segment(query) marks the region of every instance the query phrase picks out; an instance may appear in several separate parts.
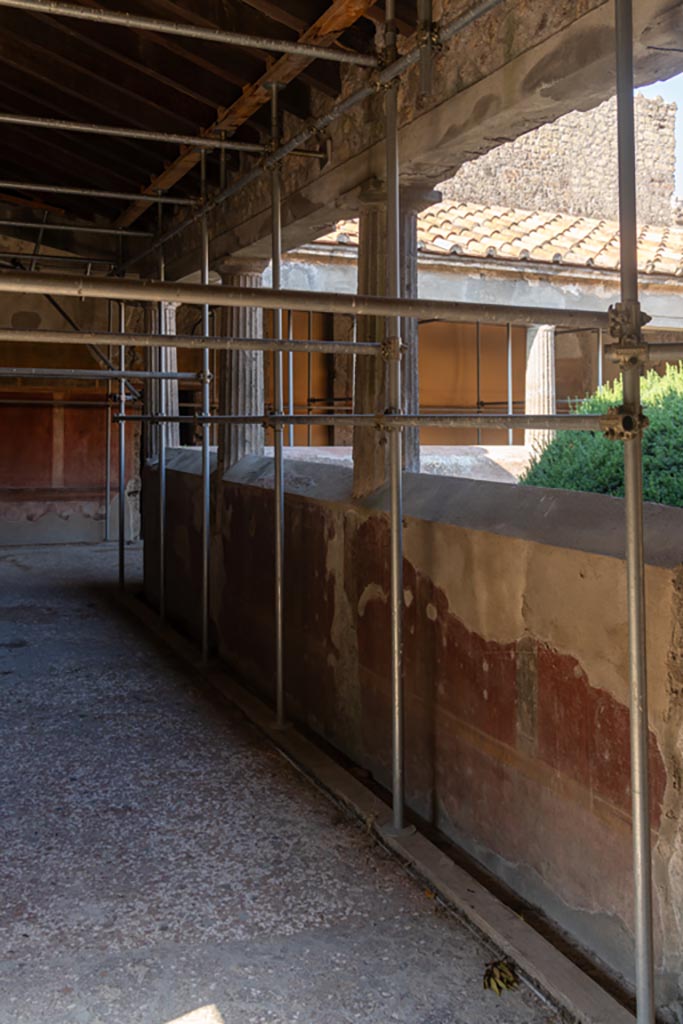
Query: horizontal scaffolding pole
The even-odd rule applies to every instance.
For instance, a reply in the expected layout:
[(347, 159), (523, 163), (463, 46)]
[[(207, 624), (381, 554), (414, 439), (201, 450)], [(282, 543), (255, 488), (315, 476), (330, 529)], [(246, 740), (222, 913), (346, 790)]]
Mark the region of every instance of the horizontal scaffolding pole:
[(117, 370), (100, 370), (56, 368), (12, 367), (0, 367), (0, 378), (28, 378), (78, 380), (161, 380), (199, 380), (201, 375), (193, 372), (178, 372), (142, 371), (128, 370), (124, 372)]
[(154, 233), (147, 231), (134, 229), (67, 223), (12, 220), (0, 219), (0, 234), (2, 228), (7, 227), (35, 230), (41, 233), (45, 231), (73, 231), (81, 233), (104, 235), (111, 235), (121, 237), (152, 237)]
[[(672, 343), (661, 342), (663, 343), (649, 343), (644, 346), (644, 358), (651, 363), (655, 363), (665, 361), (672, 361), (683, 360), (683, 343), (676, 342)], [(609, 345), (604, 347), (604, 355), (609, 357), (618, 362), (621, 357), (618, 345)]]
[(10, 190), (15, 191), (41, 192), (48, 194), (67, 195), (94, 198), (133, 201), (143, 201), (152, 204), (164, 204), (180, 206), (196, 206), (200, 204), (198, 199), (175, 197), (164, 195), (130, 192), (124, 192), (57, 185), (44, 183), (22, 182), (11, 180), (0, 180), (0, 191)]
[(93, 9), (52, 0), (0, 0), (0, 6), (24, 10), (41, 14), (73, 18), (103, 24), (111, 24), (133, 29), (208, 41), (236, 47), (244, 47), (282, 53), (289, 53), (311, 58), (375, 68), (378, 62), (375, 57), (342, 50), (333, 50), (320, 46), (228, 31), (217, 28), (209, 28), (101, 9)]
[(35, 255), (32, 253), (23, 253), (8, 251), (0, 251), (0, 259), (5, 260), (32, 260), (37, 263), (52, 262), (74, 265), (90, 264), (100, 266), (115, 267), (117, 261), (112, 259), (96, 258), (85, 256), (81, 257), (61, 254), (52, 254), (42, 253)]
[[(202, 215), (209, 213), (259, 179), (262, 174), (272, 170), (274, 166), (362, 102), (374, 95), (381, 89), (406, 71), (420, 60), (422, 48), (417, 46), (385, 67), (378, 70), (368, 82), (331, 107), (327, 112), (311, 122), (294, 136), (278, 147), (257, 166), (213, 196), (201, 212), (195, 213), (160, 235), (152, 246), (133, 255), (122, 264), (122, 270), (132, 266), (199, 221)], [(482, 0), (467, 13), (457, 18), (441, 29), (439, 35), (441, 43), (447, 42), (465, 28), (500, 5), (505, 0)], [(9, 1), (0, 0), (0, 6)]]
[[(381, 356), (381, 345), (377, 343), (360, 343), (319, 340), (275, 339), (245, 339), (210, 336), (206, 338), (200, 335), (165, 335), (164, 348), (203, 349), (258, 351), (295, 351), (374, 356)], [(159, 335), (129, 333), (125, 335), (95, 332), (76, 332), (33, 329), (0, 328), (0, 342), (98, 345), (114, 345), (116, 339), (120, 345), (132, 347), (159, 347)], [(141, 376), (131, 371), (126, 377)]]
[(467, 415), (463, 414), (423, 415), (357, 414), (233, 416), (229, 415), (159, 416), (141, 414), (122, 417), (127, 420), (159, 422), (195, 422), (200, 425), (208, 423), (261, 425), (268, 427), (307, 425), (333, 426), (338, 424), (376, 429), (401, 428), (410, 426), (444, 428), (469, 428), (601, 431), (605, 428), (605, 418), (600, 415)]
[(47, 408), (90, 408), (94, 409), (105, 410), (112, 407), (112, 403), (109, 401), (66, 400), (62, 399), (53, 400), (45, 399), (18, 399), (2, 397), (0, 400), (0, 406), (18, 407), (29, 406), (33, 406)]
[[(87, 122), (77, 122), (66, 120), (9, 113), (0, 113), (0, 124), (20, 125), (20, 126), (138, 140), (188, 146), (193, 148), (213, 150), (226, 150), (256, 154), (265, 154), (268, 150), (264, 145), (227, 139), (206, 135), (197, 136), (118, 126), (113, 126)], [(294, 155), (326, 160), (326, 154), (308, 150), (297, 150)], [(134, 195), (134, 201), (146, 197), (141, 195)], [(150, 201), (155, 201), (155, 197), (151, 196)]]
[[(245, 288), (133, 279), (80, 277), (47, 273), (1, 271), (0, 276), (0, 292), (64, 295), (86, 298), (181, 303), (224, 307), (303, 310), (315, 312), (375, 316), (395, 316), (455, 322), (483, 322), (503, 324), (530, 325), (541, 324), (609, 328), (609, 314), (603, 310), (563, 309), (506, 306), (498, 304), (466, 303), (424, 299), (402, 299), (341, 293), (285, 289)], [(356, 343), (350, 343), (354, 352)]]

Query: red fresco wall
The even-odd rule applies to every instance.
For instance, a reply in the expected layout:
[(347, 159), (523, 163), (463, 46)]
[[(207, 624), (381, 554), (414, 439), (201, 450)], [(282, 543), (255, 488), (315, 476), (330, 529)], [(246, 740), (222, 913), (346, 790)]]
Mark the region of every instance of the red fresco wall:
[[(505, 643), (467, 628), (427, 569), (439, 546), (430, 542), (430, 530), (451, 530), (454, 549), (463, 541), (460, 527), (423, 521), (423, 565), (404, 559), (404, 653), (406, 786), (408, 803), (422, 818), (439, 828), (606, 962), (627, 974), (632, 962), (632, 888), (628, 708), (594, 678), (571, 652), (528, 632)], [(391, 716), (388, 578), (389, 533), (387, 517), (344, 500), (316, 500), (290, 491), (286, 493), (285, 574), (285, 673), (288, 713), (389, 786), (391, 774)], [(214, 533), (211, 560), (212, 639), (221, 656), (241, 678), (272, 702), (274, 697), (273, 506), (271, 487), (226, 480), (216, 498), (221, 525)], [(200, 477), (169, 471), (166, 615), (188, 633), (198, 635)], [(670, 779), (661, 742), (650, 730), (651, 822), (654, 848), (670, 814)], [(148, 600), (156, 602), (155, 472), (149, 472), (144, 491), (149, 513), (145, 547), (145, 578)], [(658, 944), (665, 943), (658, 918)], [(550, 582), (547, 601), (555, 600)]]

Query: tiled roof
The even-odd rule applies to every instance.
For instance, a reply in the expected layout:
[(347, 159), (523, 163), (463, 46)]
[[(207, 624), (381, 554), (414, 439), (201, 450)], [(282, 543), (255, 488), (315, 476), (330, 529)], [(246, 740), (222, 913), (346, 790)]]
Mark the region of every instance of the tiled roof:
[[(498, 206), (486, 206), (449, 200), (423, 210), (418, 219), (418, 248), (426, 254), (506, 261), (528, 261), (532, 263), (594, 268), (598, 270), (617, 270), (619, 266), (619, 228), (617, 222), (550, 212), (533, 212)], [(646, 226), (639, 227), (638, 244), (639, 270), (644, 273), (683, 277), (683, 226)], [(358, 221), (351, 220), (338, 223), (333, 231), (317, 240), (317, 244), (358, 246)]]

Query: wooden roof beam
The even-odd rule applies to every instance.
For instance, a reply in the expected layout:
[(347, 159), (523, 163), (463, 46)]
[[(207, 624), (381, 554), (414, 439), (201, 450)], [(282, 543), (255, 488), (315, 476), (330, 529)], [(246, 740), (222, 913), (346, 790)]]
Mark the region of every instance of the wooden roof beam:
[[(209, 132), (226, 132), (230, 134), (250, 119), (255, 112), (270, 101), (270, 93), (267, 87), (269, 82), (289, 83), (305, 68), (313, 62), (307, 58), (290, 54), (281, 57), (251, 85), (246, 86), (241, 96), (230, 106), (221, 111), (217, 119), (209, 128)], [(335, 0), (330, 6), (300, 37), (299, 41), (324, 46), (330, 45), (348, 28), (364, 15), (372, 5), (372, 0)], [(180, 180), (199, 163), (200, 155), (196, 150), (185, 150), (154, 179), (143, 191), (150, 193), (165, 192)], [(148, 208), (148, 204), (137, 202), (130, 205), (117, 221), (118, 226), (125, 227), (135, 222)]]

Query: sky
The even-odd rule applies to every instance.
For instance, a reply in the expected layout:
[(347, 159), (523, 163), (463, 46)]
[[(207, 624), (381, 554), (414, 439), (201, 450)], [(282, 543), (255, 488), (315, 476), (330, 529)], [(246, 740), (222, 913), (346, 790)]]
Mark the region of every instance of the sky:
[(679, 74), (673, 78), (641, 88), (635, 91), (649, 97), (655, 97), (660, 96), (668, 102), (675, 101), (678, 107), (676, 118), (676, 195), (683, 198), (683, 74)]

